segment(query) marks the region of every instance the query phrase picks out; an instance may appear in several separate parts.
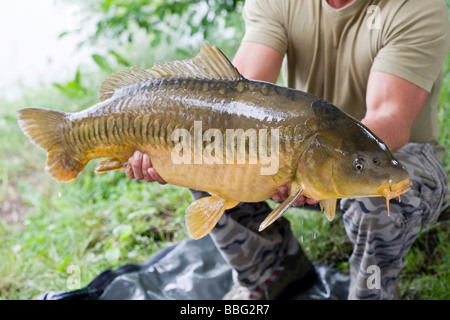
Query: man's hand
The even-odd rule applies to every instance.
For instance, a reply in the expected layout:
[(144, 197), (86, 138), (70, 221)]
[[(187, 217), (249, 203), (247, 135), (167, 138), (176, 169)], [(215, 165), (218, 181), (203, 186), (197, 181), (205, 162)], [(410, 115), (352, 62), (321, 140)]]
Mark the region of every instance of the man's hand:
[(148, 182), (156, 181), (164, 186), (167, 182), (161, 178), (153, 167), (150, 159), (147, 155), (142, 153), (136, 150), (132, 157), (129, 158), (125, 171), (128, 178), (132, 179), (136, 178), (138, 180), (144, 180)]
[[(291, 185), (289, 182), (288, 184), (278, 187), (278, 192), (272, 196), (272, 200), (279, 202), (283, 201), (290, 195)], [(301, 196), (297, 198), (297, 199), (293, 204), (293, 206), (301, 206), (305, 204), (306, 203), (310, 205), (314, 205), (318, 203), (318, 201), (302, 196)]]

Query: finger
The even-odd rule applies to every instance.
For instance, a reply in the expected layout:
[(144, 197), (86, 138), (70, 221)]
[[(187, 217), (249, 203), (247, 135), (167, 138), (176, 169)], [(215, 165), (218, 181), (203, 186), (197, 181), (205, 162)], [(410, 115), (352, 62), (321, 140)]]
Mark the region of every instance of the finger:
[(318, 203), (319, 201), (309, 198), (306, 198), (306, 203), (310, 205), (314, 205)]
[(142, 165), (143, 155), (141, 152), (137, 151), (136, 151), (133, 156), (131, 162), (131, 164), (135, 178), (139, 180), (145, 179), (144, 178), (142, 171)]
[(272, 198), (271, 196), (272, 200), (274, 200), (276, 202), (280, 202), (281, 200), (281, 198), (279, 194), (277, 193), (273, 195), (272, 194)]
[(148, 171), (151, 167), (151, 163), (149, 158), (148, 155), (144, 154), (143, 156), (142, 167), (142, 171), (145, 181), (149, 182), (153, 182), (154, 181), (150, 175)]
[(127, 165), (125, 169), (126, 176), (130, 179), (134, 179), (135, 177), (130, 163), (131, 161), (131, 157), (128, 161)]
[(285, 185), (278, 187), (278, 193), (280, 196), (281, 200), (285, 200), (289, 195), (289, 191), (287, 186)]
[(163, 185), (167, 183), (164, 179), (162, 179), (153, 167), (148, 169), (148, 172), (153, 180), (158, 182), (159, 183)]
[(299, 196), (295, 202), (294, 201), (293, 206), (303, 206), (305, 202), (306, 198), (303, 196)]

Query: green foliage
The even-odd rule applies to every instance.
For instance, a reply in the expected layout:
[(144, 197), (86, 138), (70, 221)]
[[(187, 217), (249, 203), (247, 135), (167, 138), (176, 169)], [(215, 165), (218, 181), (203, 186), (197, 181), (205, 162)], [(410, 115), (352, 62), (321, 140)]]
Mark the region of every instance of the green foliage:
[(129, 66), (130, 64), (128, 60), (121, 55), (115, 51), (113, 50), (109, 50), (109, 53), (113, 56), (114, 56), (118, 63), (124, 66)]
[(402, 296), (407, 299), (429, 299), (450, 300), (450, 294), (449, 288), (450, 284), (450, 274), (447, 269), (450, 264), (450, 250), (449, 235), (450, 225), (449, 214), (443, 213), (438, 222), (422, 230), (412, 247), (406, 258), (406, 264), (405, 268), (400, 276), (400, 281), (402, 282), (401, 291)]
[[(161, 41), (164, 34), (164, 29), (171, 21), (175, 20), (179, 21), (180, 17), (185, 17), (188, 25), (183, 25), (184, 32), (178, 36), (191, 38), (199, 34), (205, 39), (208, 39), (213, 31), (222, 23), (226, 20), (235, 22), (235, 17), (231, 18), (230, 16), (239, 16), (244, 0), (220, 0), (216, 1), (208, 0), (139, 0), (135, 1), (117, 0), (104, 0), (94, 2), (85, 2), (85, 5), (90, 5), (90, 12), (94, 14), (100, 14), (103, 18), (97, 22), (95, 33), (91, 36), (91, 40), (95, 41), (104, 37), (117, 39), (122, 41), (133, 42), (135, 38), (132, 31), (134, 25), (150, 34), (154, 34), (153, 46), (157, 46)], [(169, 28), (174, 28), (174, 25), (169, 24)], [(232, 25), (233, 29), (240, 26)]]
[[(92, 75), (92, 71), (85, 73), (78, 70), (74, 79), (65, 83), (58, 83), (54, 84), (64, 95), (72, 99), (85, 97), (92, 86), (97, 87), (102, 79), (116, 71), (132, 66), (147, 68), (152, 66), (155, 61), (166, 61), (192, 58), (204, 42), (209, 42), (220, 47), (230, 58), (234, 53), (243, 35), (244, 28), (241, 13), (244, 0), (222, 0), (218, 1), (204, 0), (157, 0), (139, 0), (135, 1), (115, 0), (106, 0), (96, 1), (78, 0), (77, 3), (82, 7), (83, 21), (89, 24), (96, 20), (95, 31), (79, 44), (82, 46), (88, 46), (98, 51), (92, 55), (92, 59), (99, 70), (96, 75), (97, 84), (91, 81), (87, 82), (83, 79)], [(68, 37), (74, 32), (82, 32), (80, 30), (62, 32), (59, 37)]]
[[(102, 53), (96, 53), (92, 57), (96, 64), (104, 71), (111, 73), (118, 66), (138, 66), (135, 61), (129, 59), (130, 51), (137, 49), (141, 54), (145, 53), (144, 47), (150, 50), (157, 48), (165, 53), (163, 60), (190, 58), (204, 42), (210, 42), (220, 47), (229, 56), (234, 53), (243, 35), (244, 27), (241, 15), (244, 0), (220, 0), (216, 1), (208, 0), (139, 0), (135, 1), (117, 0), (106, 0), (96, 1), (78, 0), (77, 2), (82, 8), (82, 21), (89, 23), (96, 21), (95, 30), (80, 45), (98, 49)], [(61, 32), (60, 37), (70, 36), (71, 32), (85, 32), (81, 28), (80, 30)], [(150, 51), (145, 58), (149, 61), (158, 56)], [(146, 62), (146, 67), (150, 67), (150, 62)], [(167, 46), (171, 50), (166, 50)]]
[(107, 72), (113, 72), (113, 70), (108, 63), (105, 57), (102, 56), (98, 54), (93, 54), (92, 57), (95, 62), (100, 68), (101, 69)]
[(440, 141), (445, 147), (445, 156), (443, 162), (445, 170), (446, 168), (447, 175), (450, 181), (450, 116), (450, 55), (448, 55), (444, 67), (444, 79), (440, 97), (439, 105), (438, 109), (439, 115), (439, 120), (440, 130), (441, 134)]
[(0, 240), (2, 244), (0, 255), (3, 263), (0, 267), (0, 296), (10, 299), (28, 299), (40, 293), (52, 290), (67, 290), (68, 267), (72, 265), (81, 269), (81, 285), (85, 286), (99, 273), (108, 268), (116, 268), (125, 263), (138, 263), (144, 261), (151, 255), (174, 242), (185, 239), (187, 235), (184, 226), (184, 213), (190, 198), (188, 190), (183, 188), (138, 182), (123, 178), (123, 172), (115, 172), (99, 175), (93, 173), (95, 163), (91, 163), (78, 179), (65, 185), (50, 180), (41, 167), (36, 178), (42, 182), (32, 184), (26, 181), (19, 181), (16, 187), (23, 205), (30, 210), (17, 229), (0, 222)]
[(87, 91), (87, 90), (82, 84), (81, 79), (81, 75), (80, 70), (77, 70), (76, 74), (74, 79), (70, 81), (65, 84), (60, 84), (56, 83), (52, 84), (62, 92), (62, 93), (70, 98), (74, 99), (76, 98), (80, 98), (86, 95)]

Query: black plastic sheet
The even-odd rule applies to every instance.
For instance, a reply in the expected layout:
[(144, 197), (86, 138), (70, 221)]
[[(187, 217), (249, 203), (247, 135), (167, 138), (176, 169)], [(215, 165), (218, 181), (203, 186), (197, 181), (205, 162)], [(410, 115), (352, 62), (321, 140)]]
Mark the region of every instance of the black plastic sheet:
[[(44, 293), (37, 299), (52, 300), (189, 300), (219, 300), (233, 287), (232, 270), (217, 250), (209, 236), (199, 240), (188, 240), (163, 250), (142, 264), (137, 265), (131, 264), (125, 265), (115, 270), (106, 270), (96, 277), (87, 287), (73, 291)], [(349, 276), (329, 266), (314, 264), (317, 275), (308, 288), (302, 286), (289, 288), (289, 296), (283, 296), (284, 299), (303, 300), (343, 300), (347, 298), (349, 280)]]

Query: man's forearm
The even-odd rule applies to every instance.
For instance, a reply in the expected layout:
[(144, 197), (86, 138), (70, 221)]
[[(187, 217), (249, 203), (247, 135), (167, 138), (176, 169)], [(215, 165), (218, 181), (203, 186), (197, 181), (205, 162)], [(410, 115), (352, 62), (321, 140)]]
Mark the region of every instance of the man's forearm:
[(408, 81), (390, 74), (375, 71), (370, 74), (367, 87), (366, 106), (367, 107), (366, 114), (362, 122), (382, 140), (390, 148), (393, 153), (395, 152), (409, 141), (410, 133), (411, 129), (423, 106), (428, 96), (427, 91)]
[(410, 131), (409, 126), (403, 123), (402, 119), (395, 118), (390, 115), (379, 114), (375, 116), (365, 117), (361, 122), (365, 125), (378, 137), (389, 147), (392, 153), (394, 153), (403, 146), (409, 141)]

